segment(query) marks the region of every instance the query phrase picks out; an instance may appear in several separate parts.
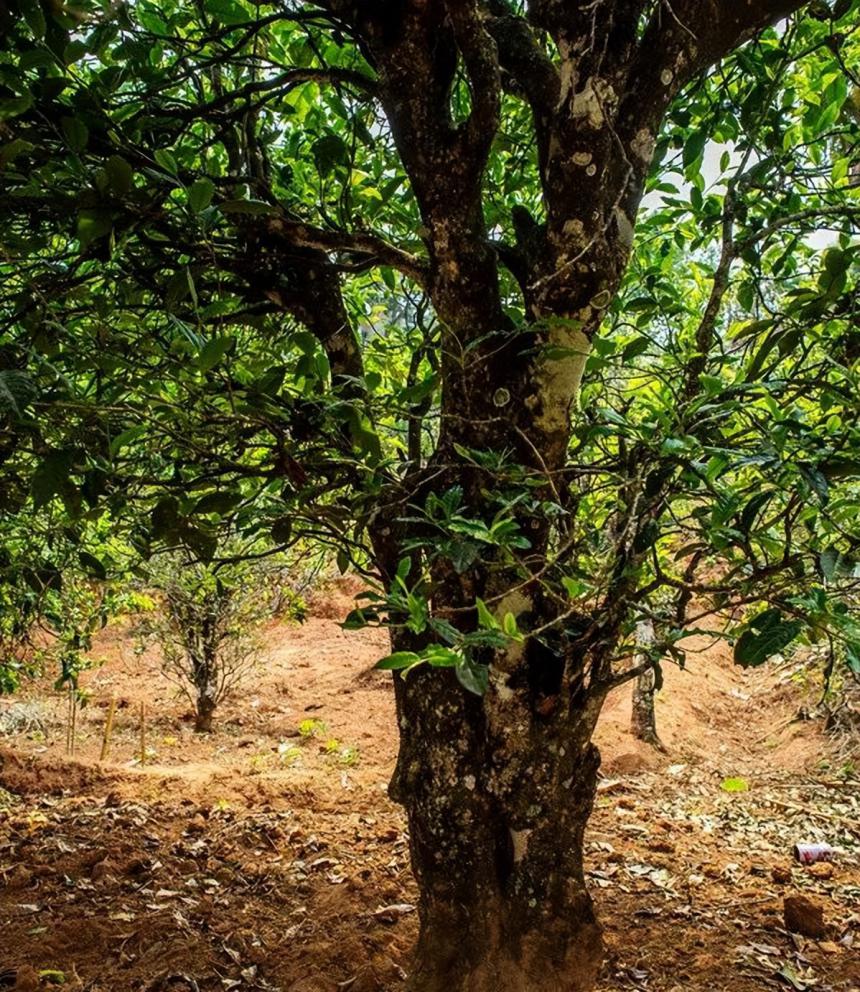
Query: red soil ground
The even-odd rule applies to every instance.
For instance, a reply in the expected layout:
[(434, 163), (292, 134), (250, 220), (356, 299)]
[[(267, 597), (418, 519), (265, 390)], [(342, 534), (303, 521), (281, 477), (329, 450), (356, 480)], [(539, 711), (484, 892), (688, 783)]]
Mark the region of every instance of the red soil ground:
[[(163, 678), (155, 651), (139, 656), (124, 625), (110, 626), (99, 639), (83, 682), (91, 700), (78, 714), (75, 757), (66, 755), (66, 704), (45, 679), (28, 687), (22, 698), (45, 708), (47, 735), (25, 731), (0, 741), (0, 988), (46, 989), (63, 977), (65, 988), (98, 992), (277, 990), (284, 992), (395, 992), (402, 989), (416, 928), (403, 815), (384, 791), (397, 751), (390, 676), (371, 670), (386, 645), (381, 632), (343, 632), (334, 618), (347, 612), (350, 596), (334, 589), (304, 625), (271, 624), (263, 633), (265, 653), (238, 697), (220, 708), (215, 734), (202, 738), (192, 732), (188, 705)], [(857, 781), (834, 753), (817, 720), (795, 720), (804, 690), (767, 672), (746, 674), (732, 667), (723, 644), (693, 643), (686, 671), (669, 668), (657, 709), (665, 756), (629, 737), (629, 689), (610, 699), (599, 729), (604, 775), (589, 835), (587, 870), (606, 931), (607, 954), (600, 989), (656, 992), (751, 992), (763, 989), (860, 990), (860, 831)], [(782, 897), (805, 892), (823, 904), (827, 936), (815, 941), (784, 931)], [(802, 868), (792, 863), (792, 844), (821, 838), (842, 849), (832, 868)], [(112, 694), (118, 702), (110, 760), (98, 763), (106, 711)], [(140, 768), (140, 702), (146, 703), (147, 763)], [(725, 792), (725, 778), (744, 778), (747, 791)]]

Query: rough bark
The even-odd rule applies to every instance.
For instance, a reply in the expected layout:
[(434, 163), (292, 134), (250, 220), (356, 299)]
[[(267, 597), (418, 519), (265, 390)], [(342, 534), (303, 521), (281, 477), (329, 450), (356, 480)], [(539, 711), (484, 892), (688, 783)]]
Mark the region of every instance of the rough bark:
[[(657, 732), (655, 706), (656, 674), (654, 667), (649, 667), (638, 676), (634, 685), (632, 697), (631, 732), (634, 737), (662, 751), (665, 750)], [(640, 647), (646, 648), (653, 643), (655, 638), (653, 624), (648, 620), (637, 625), (637, 639)], [(644, 652), (635, 656), (634, 665), (638, 667), (646, 662), (647, 656)]]
[(413, 992), (556, 992), (560, 989), (582, 992), (592, 987), (601, 959), (600, 930), (585, 883), (582, 862), (583, 834), (593, 803), (599, 757), (589, 740), (595, 711), (566, 709), (543, 717), (534, 708), (534, 688), (497, 682), (483, 698), (466, 694), (450, 673), (417, 672), (396, 682), (402, 745), (390, 792), (407, 806), (412, 863), (420, 889), (420, 933), (409, 988)]
[(635, 738), (661, 750), (665, 750), (657, 731), (655, 709), (655, 674), (652, 668), (638, 676), (634, 686), (632, 699), (631, 732)]
[(211, 733), (212, 729), (213, 719), (216, 706), (215, 702), (206, 694), (200, 694), (197, 700), (194, 729), (196, 733)]
[[(461, 485), (470, 514), (480, 519), (494, 481), (461, 451), (507, 452), (540, 483), (531, 492), (575, 513), (563, 471), (570, 439), (570, 416), (591, 342), (618, 290), (632, 247), (634, 225), (662, 116), (683, 85), (750, 34), (802, 5), (800, 0), (650, 4), (640, 0), (587, 3), (532, 0), (524, 17), (504, 2), (414, 0), (376, 5), (330, 0), (325, 5), (348, 24), (378, 79), (378, 94), (420, 210), (428, 259), (424, 285), (442, 325), (442, 402), (440, 438), (430, 465), (434, 488)], [(489, 666), (490, 687), (482, 698), (468, 694), (445, 669), (417, 670), (395, 681), (402, 746), (390, 792), (408, 811), (413, 868), (419, 883), (421, 928), (410, 992), (582, 992), (592, 987), (600, 960), (600, 937), (582, 871), (582, 840), (594, 794), (599, 755), (589, 740), (608, 686), (611, 666), (635, 588), (637, 520), (619, 540), (609, 593), (592, 617), (571, 618), (558, 603), (542, 603), (533, 576), (548, 562), (554, 536), (547, 515), (522, 510), (518, 522), (531, 543), (521, 562), (500, 567), (491, 557), (461, 574), (434, 563), (431, 598), (434, 612), (468, 626), (477, 596), (524, 619), (524, 629), (553, 629), (559, 644), (550, 650), (544, 637), (479, 660)], [(503, 89), (526, 100), (532, 111), (544, 215), (540, 220), (521, 207), (511, 210), (512, 243), (491, 244), (484, 220), (482, 178), (498, 123)], [(381, 574), (391, 577), (398, 561), (396, 493), (386, 491), (387, 522), (376, 522), (375, 546)], [(515, 327), (502, 305), (498, 263), (507, 265), (521, 287), (526, 321)], [(449, 102), (458, 74), (467, 79), (472, 107), (465, 121), (453, 121)], [(413, 477), (404, 488), (403, 506), (420, 504), (423, 482)], [(659, 493), (645, 506), (631, 504), (629, 512), (646, 519), (659, 513)], [(421, 647), (406, 640), (397, 650)]]
[[(217, 704), (219, 694), (218, 690), (217, 665), (214, 655), (214, 649), (210, 648), (205, 654), (203, 660), (193, 662), (193, 679), (196, 690), (195, 711), (195, 733), (211, 733), (214, 714)], [(208, 628), (204, 624), (204, 638), (206, 638)]]

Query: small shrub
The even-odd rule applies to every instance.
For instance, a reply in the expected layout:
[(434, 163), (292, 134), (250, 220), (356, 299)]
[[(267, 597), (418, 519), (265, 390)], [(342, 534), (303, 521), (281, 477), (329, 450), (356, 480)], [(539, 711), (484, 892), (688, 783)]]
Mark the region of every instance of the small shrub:
[(346, 745), (339, 750), (338, 757), (339, 764), (349, 767), (355, 766), (359, 762), (360, 756), (359, 748), (354, 745)]
[(160, 608), (142, 617), (137, 628), (143, 640), (156, 640), (162, 649), (164, 671), (181, 689), (195, 708), (195, 731), (203, 733), (210, 732), (216, 707), (238, 684), (255, 662), (258, 655), (258, 642), (254, 632), (255, 625), (267, 615), (265, 604), (261, 603), (252, 568), (239, 565), (223, 569), (175, 557), (161, 564), (152, 581), (161, 594)]
[(326, 731), (327, 727), (324, 721), (314, 718), (309, 718), (300, 722), (298, 726), (298, 731), (300, 736), (305, 739), (313, 738)]
[(32, 734), (44, 734), (48, 722), (43, 704), (35, 702), (17, 702), (0, 709), (0, 734), (7, 735), (23, 733)]
[(279, 762), (283, 765), (290, 766), (298, 762), (301, 756), (301, 750), (297, 746), (286, 741), (281, 741), (278, 745), (278, 756)]

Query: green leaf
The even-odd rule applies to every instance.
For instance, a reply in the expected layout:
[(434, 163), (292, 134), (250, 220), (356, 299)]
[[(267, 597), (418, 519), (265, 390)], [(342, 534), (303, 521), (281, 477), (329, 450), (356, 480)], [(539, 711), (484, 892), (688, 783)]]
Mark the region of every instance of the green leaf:
[[(271, 535), (273, 540), (279, 544), (288, 544), (292, 536), (293, 526), (293, 519), (291, 515), (283, 515), (275, 520), (271, 527)], [(348, 565), (341, 570), (346, 571), (347, 570)]]
[(707, 139), (707, 135), (705, 131), (698, 131), (690, 135), (685, 142), (683, 153), (683, 165), (686, 170), (696, 162), (703, 154)]
[(826, 476), (814, 465), (810, 465), (798, 464), (797, 468), (800, 474), (808, 484), (811, 490), (817, 497), (822, 506), (826, 506), (830, 497), (829, 486)]
[(233, 346), (235, 342), (235, 338), (231, 336), (225, 336), (210, 339), (206, 342), (201, 351), (197, 361), (198, 366), (201, 371), (206, 372), (212, 369), (220, 362)]
[(475, 663), (464, 657), (455, 668), (455, 673), (458, 680), (465, 689), (479, 696), (483, 696), (487, 689), (489, 682), (489, 671), (488, 666)]
[(768, 608), (747, 623), (747, 627), (736, 643), (734, 650), (734, 662), (745, 668), (760, 666), (770, 658), (779, 653), (795, 639), (802, 626), (800, 620), (787, 620), (778, 608)]
[(158, 540), (168, 538), (172, 538), (179, 524), (178, 502), (174, 496), (166, 496), (158, 501), (151, 514), (151, 521), (153, 536)]
[(60, 121), (62, 131), (71, 150), (75, 152), (81, 152), (86, 148), (89, 138), (89, 131), (85, 124), (77, 117), (65, 116)]
[(109, 211), (98, 209), (86, 209), (79, 212), (77, 222), (77, 236), (82, 252), (94, 241), (109, 234), (113, 226), (113, 216)]
[(78, 61), (87, 54), (87, 45), (82, 41), (78, 39), (74, 39), (65, 46), (63, 53), (63, 62), (68, 66)]
[(570, 600), (575, 600), (580, 598), (588, 592), (590, 587), (588, 583), (580, 579), (565, 576), (560, 580)]
[(740, 516), (738, 525), (740, 530), (745, 534), (749, 533), (762, 509), (766, 506), (773, 496), (772, 491), (765, 491), (752, 497), (744, 508)]
[(78, 554), (79, 560), (87, 574), (98, 579), (103, 580), (107, 579), (107, 572), (104, 563), (92, 554), (84, 550), (80, 550)]
[(747, 780), (741, 777), (727, 777), (722, 780), (720, 788), (724, 791), (730, 793), (747, 792), (749, 787)]
[(663, 440), (660, 450), (660, 455), (665, 457), (678, 456), (689, 452), (689, 441), (685, 438), (680, 438), (668, 437)]
[(476, 597), (476, 607), (480, 626), (487, 629), (498, 630), (500, 626), (497, 620), (489, 610), (482, 599)]
[(422, 659), (417, 653), (409, 651), (402, 651), (393, 653), (380, 659), (374, 666), (375, 669), (386, 670), (401, 670), (410, 668), (417, 664), (421, 663)]
[(55, 496), (62, 492), (68, 481), (74, 458), (73, 452), (66, 450), (59, 450), (47, 455), (36, 469), (31, 480), (31, 488), (34, 506), (37, 510), (45, 505)]
[(205, 177), (196, 179), (188, 191), (188, 199), (189, 205), (194, 213), (198, 214), (208, 207), (211, 202), (215, 189), (215, 187), (211, 180)]
[(178, 168), (176, 160), (172, 152), (166, 149), (158, 149), (153, 152), (153, 157), (156, 162), (163, 170), (171, 175), (175, 176), (178, 172)]
[(425, 650), (422, 660), (428, 663), (431, 667), (444, 668), (450, 668), (455, 667), (462, 662), (462, 656), (456, 651), (450, 648), (440, 645), (432, 645)]
[(245, 23), (253, 19), (252, 15), (235, 0), (206, 0), (205, 5), (206, 11), (223, 24), (228, 25)]
[(660, 536), (661, 530), (659, 522), (653, 519), (649, 519), (645, 523), (635, 535), (633, 543), (633, 549), (638, 553), (642, 553), (655, 544)]
[(8, 165), (12, 163), (18, 156), (29, 154), (35, 147), (32, 143), (21, 138), (16, 138), (0, 147), (0, 171)]
[(118, 155), (111, 155), (107, 161), (105, 167), (111, 188), (116, 194), (121, 196), (126, 194), (131, 190), (133, 179), (133, 170), (131, 165), (122, 157)]
[(649, 339), (643, 336), (634, 339), (625, 346), (622, 352), (621, 359), (623, 364), (626, 364), (647, 351), (650, 345)]
[(216, 553), (218, 541), (216, 535), (210, 531), (200, 527), (183, 526), (181, 534), (182, 538), (188, 548), (195, 552), (199, 559), (204, 562), (208, 562), (212, 560)]
[(824, 266), (825, 270), (830, 276), (835, 277), (839, 276), (848, 270), (850, 263), (850, 256), (837, 247), (832, 247), (827, 250), (824, 257)]
[(516, 618), (512, 612), (506, 612), (503, 619), (502, 627), (505, 633), (512, 638), (521, 638)]
[(822, 551), (819, 556), (819, 563), (822, 576), (829, 581), (839, 577), (860, 577), (860, 562), (841, 553), (833, 546)]
[(0, 121), (18, 116), (26, 112), (33, 105), (33, 96), (28, 90), (26, 93), (10, 98), (0, 99)]
[(25, 372), (13, 369), (2, 369), (0, 373), (0, 414), (9, 414), (20, 417), (25, 407), (37, 396), (37, 389), (31, 377)]
[(242, 500), (242, 495), (239, 491), (226, 491), (209, 493), (201, 497), (194, 506), (193, 513), (198, 514), (208, 514), (213, 513), (224, 516), (237, 506)]
[(44, 39), (46, 32), (46, 20), (39, 0), (18, 0), (18, 7), (27, 24), (37, 39)]
[(365, 628), (368, 624), (379, 619), (378, 613), (374, 610), (357, 608), (350, 612), (340, 626), (345, 630), (357, 630)]
[(133, 441), (146, 435), (148, 426), (141, 424), (126, 429), (112, 439), (110, 445), (110, 454), (115, 457), (121, 450)]
[(326, 176), (330, 174), (337, 165), (344, 165), (348, 163), (349, 157), (347, 145), (339, 135), (333, 134), (328, 134), (316, 140), (311, 148), (316, 166), (321, 175)]

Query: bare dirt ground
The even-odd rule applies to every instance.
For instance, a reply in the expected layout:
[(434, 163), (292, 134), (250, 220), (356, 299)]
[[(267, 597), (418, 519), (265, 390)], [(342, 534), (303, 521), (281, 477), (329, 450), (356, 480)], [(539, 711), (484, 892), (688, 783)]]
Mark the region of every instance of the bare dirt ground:
[[(83, 676), (91, 702), (78, 713), (75, 757), (66, 755), (66, 702), (45, 680), (29, 686), (22, 696), (45, 715), (46, 733), (26, 729), (0, 741), (0, 989), (68, 988), (96, 992), (254, 992), (396, 992), (402, 988), (416, 929), (403, 814), (385, 795), (397, 747), (390, 676), (370, 670), (386, 646), (380, 632), (344, 633), (334, 619), (349, 608), (348, 596), (334, 591), (303, 626), (273, 624), (264, 631), (265, 654), (241, 696), (218, 711), (216, 732), (204, 739), (192, 733), (188, 706), (161, 674), (155, 652), (139, 656), (123, 624), (112, 626), (101, 635), (92, 656), (103, 663)], [(796, 720), (804, 688), (766, 671), (747, 675), (731, 666), (725, 646), (697, 641), (684, 672), (671, 668), (657, 706), (665, 756), (629, 737), (629, 689), (610, 700), (599, 730), (604, 776), (589, 834), (587, 870), (607, 936), (602, 992), (748, 992), (765, 989), (860, 990), (860, 836), (858, 780), (814, 720)], [(790, 934), (783, 927), (783, 897), (795, 893), (808, 894), (823, 906), (826, 930), (818, 940)], [(842, 850), (833, 866), (799, 867), (791, 859), (794, 842), (826, 840)], [(97, 761), (110, 696), (119, 701), (111, 754), (105, 763)], [(140, 702), (145, 702), (146, 763), (140, 768)], [(743, 779), (744, 791), (725, 791), (728, 779)]]

